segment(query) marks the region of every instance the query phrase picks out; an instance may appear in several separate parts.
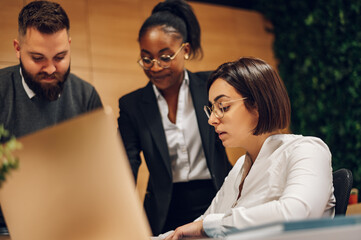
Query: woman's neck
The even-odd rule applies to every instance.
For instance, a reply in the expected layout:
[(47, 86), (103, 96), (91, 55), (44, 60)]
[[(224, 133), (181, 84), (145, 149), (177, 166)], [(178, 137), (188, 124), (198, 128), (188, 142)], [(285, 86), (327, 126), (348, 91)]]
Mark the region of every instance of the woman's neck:
[(160, 92), (167, 102), (170, 100), (171, 102), (174, 98), (178, 99), (178, 95), (184, 78), (184, 72), (177, 81), (170, 87), (166, 89), (160, 90), (159, 90)]
[(273, 131), (273, 132), (260, 135), (254, 136), (254, 140), (253, 138), (251, 142), (250, 140), (250, 146), (247, 150), (247, 152), (251, 159), (253, 163), (254, 163), (257, 158), (260, 151), (263, 145), (267, 138), (273, 135), (280, 134), (281, 134), (281, 131), (279, 130), (275, 131)]
[(178, 105), (178, 99), (180, 88), (182, 84), (183, 80), (183, 74), (182, 77), (176, 84), (175, 83), (172, 87), (162, 91), (160, 91), (167, 103), (168, 107), (168, 117), (171, 122), (174, 123), (176, 122), (177, 109)]

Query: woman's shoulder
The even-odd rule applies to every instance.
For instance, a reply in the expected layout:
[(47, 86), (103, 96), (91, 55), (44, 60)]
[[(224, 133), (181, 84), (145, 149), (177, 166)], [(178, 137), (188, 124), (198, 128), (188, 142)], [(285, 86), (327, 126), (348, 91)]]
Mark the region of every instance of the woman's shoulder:
[(321, 139), (317, 137), (311, 136), (306, 136), (295, 134), (277, 134), (269, 137), (269, 142), (282, 142), (285, 144), (306, 144), (308, 143), (313, 144), (317, 144), (326, 145), (327, 146), (325, 142)]
[(187, 70), (189, 78), (193, 80), (193, 79), (200, 80), (207, 82), (209, 77), (213, 71), (206, 71), (192, 72), (188, 70)]
[(282, 134), (273, 138), (273, 141), (282, 141), (282, 145), (283, 145), (291, 151), (294, 152), (309, 152), (309, 153), (317, 151), (318, 152), (322, 152), (326, 154), (330, 154), (330, 151), (326, 143), (321, 139), (317, 137), (313, 136), (307, 136), (292, 134)]
[(147, 85), (143, 87), (128, 93), (119, 98), (119, 102), (129, 103), (133, 102), (137, 102), (142, 98), (143, 98), (145, 93), (149, 93), (152, 94), (153, 92), (152, 88), (151, 83), (148, 83)]
[(285, 134), (287, 139), (288, 137), (289, 139), (289, 141), (294, 142), (301, 145), (311, 145), (320, 146), (328, 148), (327, 144), (320, 138), (313, 136), (307, 136), (291, 134)]

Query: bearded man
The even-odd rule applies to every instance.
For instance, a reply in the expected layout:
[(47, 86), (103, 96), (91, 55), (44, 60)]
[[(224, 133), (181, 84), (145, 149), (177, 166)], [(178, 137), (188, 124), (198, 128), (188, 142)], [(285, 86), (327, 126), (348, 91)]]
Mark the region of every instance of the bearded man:
[(71, 40), (69, 33), (70, 26), (68, 16), (62, 7), (57, 3), (45, 1), (36, 1), (28, 4), (21, 10), (18, 20), (18, 38), (13, 43), (20, 64), (0, 70), (0, 122), (14, 137), (19, 137), (58, 123), (94, 109), (102, 107), (102, 103), (99, 96), (94, 87), (70, 72), (70, 48)]
[[(21, 10), (18, 20), (18, 38), (14, 40), (14, 47), (20, 64), (0, 70), (0, 122), (14, 137), (20, 137), (71, 118), (83, 113), (102, 107), (102, 103), (96, 90), (90, 84), (70, 73), (70, 47), (71, 39), (69, 35), (70, 24), (67, 14), (59, 4), (46, 1), (36, 1), (28, 4)], [(0, 234), (8, 232), (0, 211)], [(7, 140), (0, 138), (0, 142)]]

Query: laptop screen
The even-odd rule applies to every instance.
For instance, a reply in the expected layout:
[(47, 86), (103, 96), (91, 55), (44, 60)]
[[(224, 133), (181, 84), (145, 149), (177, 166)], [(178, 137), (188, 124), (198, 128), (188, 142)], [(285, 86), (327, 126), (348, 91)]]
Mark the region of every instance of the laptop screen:
[(12, 171), (0, 190), (0, 201), (12, 240), (32, 239), (36, 240), (93, 239), (149, 239), (150, 231), (148, 224), (136, 191), (134, 181), (123, 145), (117, 131), (114, 117), (109, 107), (85, 114), (71, 120), (18, 139), (24, 147), (14, 154), (19, 157), (19, 169)]

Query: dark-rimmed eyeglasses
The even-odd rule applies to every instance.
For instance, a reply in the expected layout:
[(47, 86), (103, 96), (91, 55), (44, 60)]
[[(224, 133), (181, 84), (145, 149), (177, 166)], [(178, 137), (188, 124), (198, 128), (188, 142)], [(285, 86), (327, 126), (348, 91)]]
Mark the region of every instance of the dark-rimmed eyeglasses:
[(213, 111), (213, 115), (214, 114), (216, 118), (220, 119), (224, 117), (224, 112), (227, 111), (230, 106), (229, 103), (247, 99), (245, 96), (244, 98), (243, 98), (232, 100), (221, 102), (216, 102), (211, 105), (211, 107), (210, 107), (206, 105), (204, 107), (204, 111), (209, 119)]
[(147, 57), (143, 57), (141, 58), (137, 61), (140, 66), (145, 70), (150, 70), (153, 66), (155, 61), (161, 68), (169, 68), (171, 64), (171, 61), (174, 60), (178, 53), (182, 50), (186, 43), (183, 43), (180, 47), (172, 56), (170, 55), (162, 55), (157, 59), (152, 59)]

